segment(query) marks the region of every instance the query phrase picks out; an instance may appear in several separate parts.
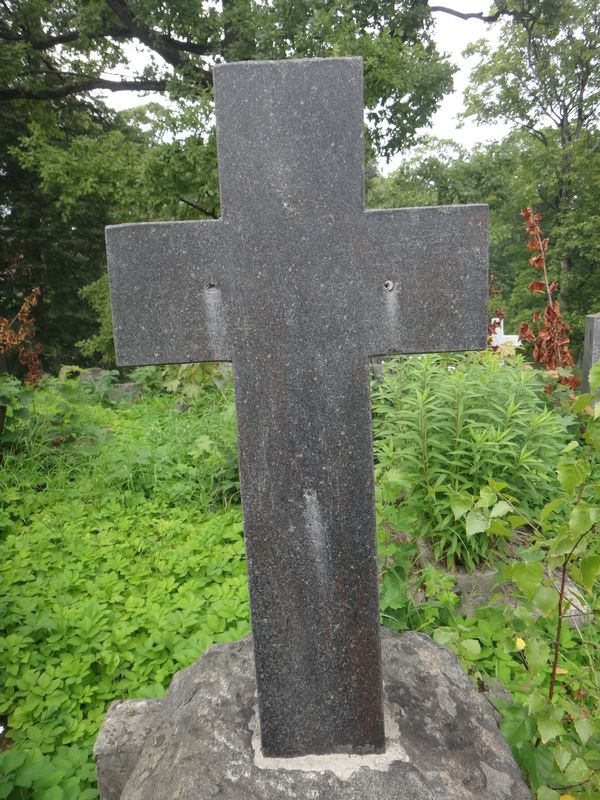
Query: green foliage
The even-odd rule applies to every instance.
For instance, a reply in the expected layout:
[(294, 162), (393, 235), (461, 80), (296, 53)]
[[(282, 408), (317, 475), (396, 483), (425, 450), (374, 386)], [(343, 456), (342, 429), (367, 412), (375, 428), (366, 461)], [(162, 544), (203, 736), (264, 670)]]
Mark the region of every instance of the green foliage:
[[(0, 713), (8, 715), (8, 749), (0, 755), (0, 798), (96, 798), (91, 747), (109, 701), (123, 697), (162, 696), (174, 672), (194, 660), (212, 642), (238, 638), (250, 629), (237, 472), (234, 409), (230, 375), (212, 367), (203, 377), (190, 366), (140, 368), (130, 376), (145, 389), (141, 401), (119, 400), (117, 373), (64, 368), (60, 379), (46, 379), (35, 393), (7, 380), (4, 398), (16, 411), (8, 417), (4, 467), (0, 474), (0, 614), (2, 621), (0, 660), (4, 688)], [(598, 791), (600, 636), (596, 621), (577, 629), (557, 622), (570, 616), (572, 599), (564, 598), (559, 612), (561, 570), (569, 554), (569, 570), (594, 615), (599, 610), (600, 553), (598, 549), (600, 418), (589, 417), (585, 435), (570, 413), (544, 403), (540, 374), (485, 354), (405, 359), (390, 366), (374, 396), (382, 622), (395, 630), (420, 629), (456, 652), (483, 692), (506, 687), (512, 702), (493, 700), (502, 713), (502, 728), (537, 798), (594, 797)], [(454, 575), (422, 561), (413, 531), (423, 531), (425, 501), (430, 520), (446, 518), (460, 530), (474, 562), (486, 537), (489, 546), (519, 532), (498, 574), (498, 594), (468, 617), (460, 611)], [(447, 464), (449, 492), (439, 485), (426, 501), (416, 472), (397, 459), (416, 450), (402, 415), (411, 412), (411, 393), (426, 395), (431, 382), (439, 390), (439, 409), (428, 416), (430, 477), (442, 467), (431, 442), (438, 436)], [(475, 444), (491, 437), (492, 417), (516, 433), (503, 450), (528, 456), (505, 465), (495, 447), (481, 448), (478, 471), (470, 474), (464, 463), (475, 458)], [(456, 431), (457, 410), (462, 408), (463, 434), (471, 449), (455, 451), (447, 430)], [(488, 479), (485, 460), (505, 477)], [(600, 382), (600, 369), (592, 374), (592, 392)], [(577, 406), (587, 408), (591, 396), (583, 396)], [(560, 647), (554, 670), (555, 641)]]
[(467, 53), (479, 56), (480, 60), (471, 77), (471, 82), (466, 94), (467, 110), (483, 123), (500, 119), (517, 124), (540, 138), (545, 127), (560, 127), (566, 145), (570, 143), (597, 118), (600, 82), (600, 72), (597, 55), (600, 44), (600, 31), (597, 2), (592, 0), (518, 0), (513, 6), (521, 18), (514, 16), (503, 25), (498, 46), (492, 49), (485, 39), (471, 46)]
[[(497, 594), (467, 617), (457, 613), (451, 586), (432, 596), (428, 587), (429, 566), (413, 579), (413, 591), (396, 598), (390, 589), (395, 574), (412, 556), (409, 542), (400, 545), (392, 533), (385, 536), (382, 617), (386, 624), (399, 631), (412, 624), (431, 634), (437, 642), (452, 649), (477, 681), (480, 691), (490, 691), (502, 718), (501, 729), (537, 799), (596, 798), (600, 793), (600, 681), (600, 631), (596, 622), (600, 605), (600, 544), (597, 527), (600, 519), (600, 438), (597, 434), (600, 416), (595, 414), (586, 422), (584, 438), (566, 443), (555, 466), (558, 480), (553, 482), (551, 499), (526, 520), (514, 511), (517, 503), (502, 482), (489, 481), (476, 496), (454, 498), (453, 510), (458, 519), (477, 514), (476, 530), (508, 535), (519, 531), (522, 548), (507, 555), (505, 565), (497, 574)], [(576, 605), (586, 604), (588, 617), (572, 627), (568, 625)], [(591, 391), (600, 387), (600, 368), (592, 374)], [(510, 690), (510, 699), (497, 692), (498, 683)], [(576, 406), (586, 407), (592, 396), (583, 396)], [(576, 583), (567, 592), (569, 573)], [(522, 525), (526, 524), (527, 538), (523, 537)], [(425, 599), (417, 603), (420, 590)]]
[(104, 274), (97, 280), (80, 289), (79, 296), (91, 306), (98, 320), (99, 328), (97, 332), (89, 338), (76, 343), (83, 355), (90, 357), (98, 355), (102, 364), (112, 366), (115, 362), (115, 351), (113, 335), (108, 275)]
[(250, 630), (240, 506), (230, 504), (239, 499), (232, 392), (205, 391), (188, 411), (174, 411), (176, 400), (168, 394), (148, 398), (141, 404), (117, 404), (109, 397), (114, 375), (105, 372), (93, 382), (72, 377), (49, 381), (36, 394), (35, 407), (28, 417), (9, 417), (10, 445), (0, 477), (0, 551), (2, 635), (0, 653), (3, 687), (0, 715), (7, 714), (11, 748), (0, 755), (0, 798), (96, 798), (91, 748), (109, 701), (123, 697), (161, 696), (175, 671), (195, 660), (213, 641), (235, 640)]
[(43, 113), (40, 107), (16, 108), (0, 103), (0, 314), (10, 318), (17, 312), (24, 297), (35, 287), (41, 288), (40, 302), (35, 311), (36, 339), (43, 344), (42, 358), (45, 368), (56, 368), (61, 361), (71, 361), (80, 355), (74, 345), (76, 339), (91, 335), (95, 323), (78, 298), (77, 291), (84, 285), (99, 277), (104, 260), (103, 227), (107, 220), (105, 205), (96, 198), (92, 203), (77, 202), (69, 219), (62, 215), (55, 190), (43, 188), (40, 176), (33, 171), (24, 168), (18, 154), (19, 142), (28, 134), (28, 125), (39, 124), (57, 147), (66, 148), (70, 137), (82, 135), (87, 126), (85, 104), (69, 101), (60, 109)]
[[(539, 207), (543, 212), (546, 234), (556, 252), (549, 263), (553, 276), (559, 279), (561, 305), (573, 327), (577, 354), (583, 333), (583, 315), (594, 312), (600, 299), (597, 214), (598, 156), (598, 123), (600, 108), (600, 64), (597, 55), (600, 44), (600, 22), (597, 0), (520, 0), (513, 6), (517, 14), (503, 25), (498, 45), (492, 49), (485, 40), (471, 46), (468, 53), (480, 57), (465, 96), (468, 113), (483, 123), (501, 120), (525, 131), (529, 140), (522, 152), (523, 164), (535, 182), (526, 205)], [(521, 314), (528, 307), (525, 288), (531, 279), (524, 278), (517, 283), (513, 282), (509, 316), (517, 324), (522, 321)]]
[[(463, 357), (419, 356), (388, 362), (384, 381), (375, 390), (373, 400), (377, 483), (392, 489), (380, 494), (382, 515), (398, 530), (407, 530), (429, 539), (436, 557), (445, 559), (448, 565), (463, 564), (469, 568), (491, 560), (509, 534), (498, 519), (505, 507), (498, 506), (488, 485), (503, 485), (508, 496), (518, 498), (519, 510), (529, 513), (551, 498), (558, 487), (553, 465), (554, 456), (566, 443), (575, 418), (548, 408), (543, 392), (544, 381), (540, 373), (502, 360), (490, 353)], [(405, 519), (398, 520), (399, 510)]]
[[(290, 4), (284, 0), (254, 3), (244, 0), (226, 0), (223, 4), (178, 2), (175, 15), (172, 5), (160, 5), (143, 0), (130, 8), (124, 4), (50, 3), (22, 0), (0, 31), (3, 46), (0, 61), (0, 101), (55, 101), (84, 94), (91, 86), (111, 91), (123, 88), (121, 73), (132, 76), (127, 88), (165, 93), (174, 102), (203, 100), (212, 87), (210, 70), (213, 62), (301, 57), (361, 55), (365, 58), (365, 95), (371, 140), (380, 152), (390, 155), (414, 138), (415, 131), (426, 123), (451, 85), (452, 68), (436, 49), (431, 34), (431, 17), (425, 5), (408, 0), (379, 2), (375, 7), (370, 0), (342, 0), (335, 4), (322, 0)], [(143, 44), (152, 56), (142, 68), (132, 61), (128, 45), (134, 41)]]

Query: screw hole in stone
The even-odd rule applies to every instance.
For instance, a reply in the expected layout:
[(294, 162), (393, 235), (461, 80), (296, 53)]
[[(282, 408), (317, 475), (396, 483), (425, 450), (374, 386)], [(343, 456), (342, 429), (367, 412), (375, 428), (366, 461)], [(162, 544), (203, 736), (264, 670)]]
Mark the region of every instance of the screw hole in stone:
[(394, 284), (392, 281), (388, 280), (384, 282), (384, 288), (388, 291), (392, 291), (394, 288)]

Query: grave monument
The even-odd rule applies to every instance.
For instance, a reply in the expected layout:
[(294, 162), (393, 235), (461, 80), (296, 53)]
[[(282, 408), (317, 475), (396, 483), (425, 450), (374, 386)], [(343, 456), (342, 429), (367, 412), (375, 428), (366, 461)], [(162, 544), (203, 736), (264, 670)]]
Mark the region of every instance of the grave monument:
[[(106, 229), (117, 360), (120, 365), (232, 361), (238, 425), (238, 447), (253, 640), (216, 648), (175, 678), (166, 701), (137, 701), (113, 706), (96, 746), (99, 781), (103, 798), (400, 797), (401, 784), (412, 785), (412, 798), (491, 798), (528, 796), (494, 721), (451, 656), (423, 637), (387, 637), (382, 668), (378, 600), (369, 370), (370, 356), (484, 348), (487, 328), (487, 207), (475, 206), (370, 211), (364, 209), (362, 61), (354, 58), (240, 63), (216, 66), (214, 76), (222, 217), (218, 220), (124, 225)], [(409, 743), (403, 739), (401, 717), (411, 706), (405, 691), (412, 668), (415, 693), (429, 698), (412, 719), (422, 729), (437, 724), (436, 696), (455, 719), (459, 702), (470, 753), (462, 763), (434, 743), (427, 778), (414, 778)], [(426, 665), (447, 665), (427, 686)], [(433, 731), (422, 731), (420, 749), (425, 755)], [(371, 771), (379, 788), (365, 781)], [(259, 712), (253, 712), (256, 687)]]
[(600, 359), (600, 313), (592, 314), (586, 316), (583, 356), (582, 363), (582, 390), (589, 393), (589, 374), (591, 369)]

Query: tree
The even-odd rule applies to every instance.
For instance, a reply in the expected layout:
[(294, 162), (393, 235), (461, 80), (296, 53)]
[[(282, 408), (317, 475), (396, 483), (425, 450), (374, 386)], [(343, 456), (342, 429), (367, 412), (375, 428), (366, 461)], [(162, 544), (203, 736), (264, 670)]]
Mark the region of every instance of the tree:
[[(487, 42), (478, 42), (468, 52), (479, 55), (480, 63), (472, 73), (470, 86), (466, 93), (467, 111), (479, 121), (488, 122), (499, 120), (511, 123), (539, 141), (547, 151), (547, 163), (540, 177), (539, 198), (559, 226), (570, 211), (575, 199), (573, 179), (577, 149), (590, 147), (589, 136), (595, 133), (600, 111), (600, 8), (595, 0), (521, 0), (521, 12), (527, 15), (504, 23), (499, 44), (493, 51)], [(572, 267), (566, 258), (562, 266), (567, 273)]]
[[(224, 0), (220, 9), (213, 3), (190, 0), (159, 4), (146, 0), (104, 0), (45, 3), (40, 0), (2, 0), (7, 13), (0, 23), (0, 39), (3, 43), (0, 59), (0, 101), (28, 100), (47, 101), (72, 96), (85, 96), (94, 88), (110, 91), (133, 90), (165, 92), (170, 98), (201, 98), (212, 86), (211, 64), (230, 60), (337, 55), (363, 55), (365, 59), (365, 94), (372, 142), (379, 152), (389, 156), (414, 138), (415, 130), (426, 122), (451, 84), (452, 67), (437, 52), (431, 36), (431, 19), (426, 5), (416, 0), (374, 2), (370, 0), (311, 0), (255, 2), (248, 0)], [(143, 44), (149, 59), (142, 69), (135, 69), (130, 56), (132, 42)]]
[(30, 124), (42, 125), (49, 137), (65, 140), (68, 130), (71, 136), (87, 127), (89, 120), (88, 110), (76, 98), (70, 98), (53, 111), (39, 106), (27, 109), (27, 120), (22, 104), (0, 107), (0, 307), (4, 316), (13, 316), (33, 287), (39, 287), (41, 292), (36, 318), (37, 340), (43, 344), (42, 359), (47, 368), (61, 361), (74, 360), (77, 356), (74, 331), (79, 330), (81, 335), (89, 335), (93, 329), (93, 321), (77, 295), (78, 289), (100, 275), (104, 259), (102, 241), (103, 227), (106, 217), (102, 204), (87, 205), (79, 204), (69, 218), (63, 215), (57, 201), (56, 193), (43, 188), (40, 176), (22, 166), (19, 144), (28, 133)]
[[(27, 291), (37, 284), (42, 290), (38, 319), (39, 337), (45, 347), (45, 367), (78, 357), (75, 342), (87, 338), (89, 355), (93, 321), (78, 292), (93, 282), (101, 294), (105, 285), (96, 283), (104, 270), (103, 226), (111, 222), (214, 217), (219, 210), (215, 139), (211, 125), (212, 63), (228, 60), (362, 54), (365, 61), (365, 95), (371, 151), (389, 156), (412, 141), (451, 85), (452, 68), (434, 47), (428, 10), (418, 0), (352, 1), (223, 0), (221, 5), (193, 0), (159, 4), (145, 0), (58, 0), (0, 0), (0, 233), (0, 307), (7, 312), (18, 308)], [(129, 90), (160, 92), (172, 104), (166, 109), (156, 105), (124, 115), (109, 111), (94, 90), (118, 91)], [(146, 57), (143, 68), (132, 61), (132, 45), (141, 46)]]
[[(583, 316), (600, 307), (600, 241), (596, 204), (590, 199), (597, 194), (600, 100), (600, 8), (595, 0), (513, 0), (513, 12), (503, 24), (499, 44), (495, 49), (482, 40), (467, 51), (479, 56), (479, 63), (473, 72), (466, 96), (467, 112), (482, 122), (505, 121), (524, 133), (522, 157), (529, 175), (536, 176), (535, 186), (525, 204), (534, 206), (542, 212), (546, 230), (551, 242), (550, 268), (559, 282), (561, 303), (573, 328), (573, 338), (577, 349), (583, 330)], [(522, 274), (516, 277), (509, 304), (514, 314), (531, 304), (525, 289), (526, 280)]]

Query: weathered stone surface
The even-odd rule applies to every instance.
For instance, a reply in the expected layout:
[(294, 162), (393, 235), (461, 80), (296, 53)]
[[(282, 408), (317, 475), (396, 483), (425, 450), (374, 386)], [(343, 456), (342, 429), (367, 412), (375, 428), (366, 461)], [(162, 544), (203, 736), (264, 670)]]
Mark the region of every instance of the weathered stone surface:
[(137, 764), (149, 731), (157, 725), (162, 716), (162, 702), (155, 699), (138, 699), (140, 700), (118, 701), (113, 703), (95, 745), (94, 751), (97, 764), (97, 776), (99, 786), (103, 787), (102, 800), (119, 800), (126, 782)]
[(238, 427), (239, 460), (263, 750), (270, 755), (291, 756), (309, 753), (377, 752), (383, 745), (383, 728), (369, 370), (369, 355), (482, 348), (486, 345), (487, 207), (477, 206), (370, 211), (364, 210), (362, 62), (359, 58), (226, 64), (215, 67), (216, 112), (222, 215), (220, 220), (115, 226), (106, 230), (117, 359), (121, 365), (218, 360), (233, 361)]
[(585, 392), (589, 391), (589, 373), (593, 365), (600, 360), (600, 313), (586, 316), (583, 359), (582, 366), (582, 388)]
[[(155, 701), (146, 711), (137, 700), (113, 705), (95, 747), (102, 800), (244, 800), (449, 800), (528, 800), (530, 796), (507, 746), (500, 735), (491, 706), (474, 688), (455, 657), (422, 634), (410, 633), (399, 636), (385, 631), (382, 638), (387, 738), (391, 733), (393, 761), (386, 765), (381, 756), (318, 756), (313, 769), (306, 769), (306, 759), (289, 759), (285, 769), (262, 769), (252, 744), (256, 701), (252, 649), (249, 639), (232, 644), (215, 646), (189, 668), (177, 674), (157, 714)], [(138, 747), (137, 764), (133, 765), (131, 750)], [(147, 730), (146, 742), (140, 747), (142, 728)], [(130, 751), (127, 759), (122, 758), (123, 747)], [(135, 735), (132, 741), (132, 718), (135, 722)]]

